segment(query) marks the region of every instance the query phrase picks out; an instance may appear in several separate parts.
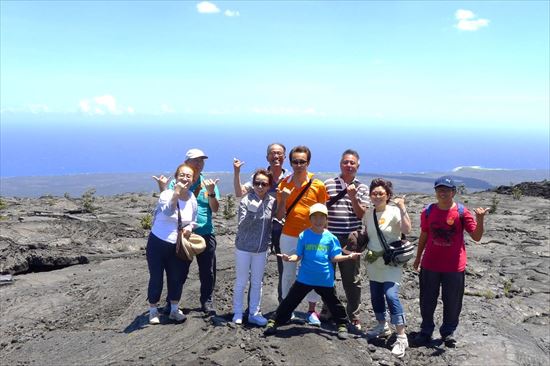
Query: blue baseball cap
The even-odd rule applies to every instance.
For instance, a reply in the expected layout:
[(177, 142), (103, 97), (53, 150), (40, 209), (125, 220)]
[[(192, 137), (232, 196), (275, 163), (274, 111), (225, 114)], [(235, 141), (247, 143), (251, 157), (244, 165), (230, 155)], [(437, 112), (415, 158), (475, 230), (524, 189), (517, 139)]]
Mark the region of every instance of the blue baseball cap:
[(454, 181), (451, 177), (447, 176), (443, 176), (436, 179), (434, 184), (434, 188), (441, 186), (450, 187), (448, 188), (456, 189), (456, 185)]

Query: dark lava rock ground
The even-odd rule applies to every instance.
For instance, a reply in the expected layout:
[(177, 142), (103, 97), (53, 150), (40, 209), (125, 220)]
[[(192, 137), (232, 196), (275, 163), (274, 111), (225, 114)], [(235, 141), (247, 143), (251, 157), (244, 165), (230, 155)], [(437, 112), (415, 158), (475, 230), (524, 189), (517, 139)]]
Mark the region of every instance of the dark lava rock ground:
[[(193, 263), (181, 304), (188, 318), (183, 324), (174, 324), (163, 318), (158, 326), (148, 326), (146, 292), (148, 274), (144, 251), (148, 231), (142, 228), (140, 221), (155, 206), (156, 197), (134, 194), (95, 198), (93, 213), (86, 212), (80, 199), (45, 197), (38, 199), (2, 198), (4, 205), (0, 212), (0, 272), (15, 274), (13, 282), (2, 282), (0, 289), (0, 365), (112, 365), (116, 364), (203, 365), (336, 365), (359, 364), (388, 365), (550, 365), (550, 339), (550, 200), (525, 196), (516, 201), (509, 195), (483, 192), (459, 197), (469, 207), (496, 205), (497, 210), (486, 217), (486, 232), (480, 244), (467, 241), (469, 263), (466, 275), (466, 292), (456, 348), (450, 349), (436, 341), (431, 347), (411, 347), (401, 361), (390, 354), (392, 339), (368, 342), (363, 333), (356, 332), (346, 341), (337, 340), (334, 325), (325, 324), (320, 328), (294, 324), (282, 327), (276, 336), (263, 338), (262, 329), (245, 324), (237, 327), (230, 323), (234, 273), (233, 242), (235, 234), (235, 219), (225, 220), (219, 213), (215, 220), (218, 232), (218, 263), (216, 296), (217, 318), (204, 318), (199, 310), (199, 284), (197, 267)], [(401, 295), (409, 323), (407, 331), (411, 339), (419, 328), (418, 275), (408, 268), (405, 272)], [(275, 257), (270, 256), (266, 271), (262, 309), (269, 315), (276, 307), (276, 287), (277, 275)], [(416, 241), (419, 233), (419, 214), (423, 205), (432, 201), (432, 196), (412, 194), (407, 196), (414, 228), (411, 239)], [(365, 280), (361, 320), (366, 327), (374, 325), (368, 288)], [(441, 319), (441, 304), (436, 311), (437, 321)], [(341, 282), (337, 280), (338, 291), (342, 298)]]

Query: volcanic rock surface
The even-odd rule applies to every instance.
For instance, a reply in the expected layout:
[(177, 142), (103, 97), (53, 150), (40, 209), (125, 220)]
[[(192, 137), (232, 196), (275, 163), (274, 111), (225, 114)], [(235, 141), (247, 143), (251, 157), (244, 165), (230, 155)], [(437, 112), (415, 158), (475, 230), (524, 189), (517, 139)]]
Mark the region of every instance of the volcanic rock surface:
[[(160, 325), (148, 326), (146, 293), (148, 273), (144, 252), (148, 231), (142, 228), (141, 221), (155, 206), (156, 198), (150, 195), (129, 194), (96, 198), (91, 213), (84, 209), (82, 200), (48, 196), (37, 199), (3, 198), (4, 207), (0, 211), (0, 272), (13, 274), (13, 281), (2, 281), (0, 288), (0, 363), (7, 365), (109, 365), (116, 364), (239, 365), (336, 365), (359, 364), (388, 365), (548, 365), (550, 349), (550, 203), (548, 199), (526, 196), (517, 201), (509, 195), (483, 192), (456, 197), (470, 208), (496, 206), (496, 211), (486, 217), (486, 233), (479, 244), (467, 239), (468, 263), (466, 275), (466, 293), (455, 348), (447, 348), (436, 339), (432, 347), (414, 347), (412, 339), (419, 329), (418, 276), (410, 267), (405, 270), (401, 294), (408, 322), (408, 332), (411, 346), (403, 359), (394, 358), (389, 351), (395, 335), (388, 340), (367, 341), (363, 332), (353, 331), (347, 341), (337, 340), (334, 326), (326, 322), (320, 329), (300, 324), (283, 325), (276, 336), (265, 338), (260, 328), (246, 324), (239, 326), (232, 325), (232, 289), (235, 277), (233, 252), (236, 223), (234, 218), (226, 220), (220, 212), (216, 217), (218, 269), (215, 299), (218, 316), (206, 319), (200, 311), (198, 269), (193, 263), (180, 305), (188, 319), (182, 324), (175, 324), (162, 316)], [(262, 307), (264, 313), (270, 315), (277, 306), (277, 273), (275, 257), (270, 255), (266, 270)], [(423, 206), (434, 199), (429, 195), (407, 195), (407, 205), (413, 221), (413, 231), (409, 238), (416, 242), (419, 234), (419, 215)], [(365, 329), (375, 324), (366, 278), (363, 283), (361, 320)], [(436, 323), (440, 325), (442, 308), (440, 303), (436, 312)], [(340, 298), (345, 301), (338, 273), (337, 287)], [(305, 317), (306, 305), (301, 303), (299, 309)]]

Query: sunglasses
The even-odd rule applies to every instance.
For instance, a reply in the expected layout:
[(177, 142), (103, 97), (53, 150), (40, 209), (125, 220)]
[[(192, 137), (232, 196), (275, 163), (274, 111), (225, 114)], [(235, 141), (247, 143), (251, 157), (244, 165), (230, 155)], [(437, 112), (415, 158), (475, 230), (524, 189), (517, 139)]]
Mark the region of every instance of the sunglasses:
[(369, 195), (376, 197), (382, 197), (386, 195), (386, 192), (371, 192), (371, 194)]
[(291, 164), (298, 165), (303, 165), (307, 164), (307, 160), (296, 159), (291, 161), (293, 163)]
[(269, 183), (265, 182), (264, 182), (257, 181), (253, 182), (253, 185), (257, 187), (265, 187), (269, 186)]

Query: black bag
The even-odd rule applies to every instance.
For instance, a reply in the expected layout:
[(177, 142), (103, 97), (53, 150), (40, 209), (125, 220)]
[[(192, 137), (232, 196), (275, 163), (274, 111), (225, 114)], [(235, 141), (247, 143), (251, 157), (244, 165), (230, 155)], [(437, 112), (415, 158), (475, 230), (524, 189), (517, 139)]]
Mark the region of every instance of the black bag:
[(404, 264), (410, 260), (414, 256), (415, 246), (406, 239), (405, 235), (402, 234), (401, 240), (395, 241), (389, 244), (387, 244), (384, 236), (379, 227), (375, 209), (373, 209), (373, 216), (379, 239), (382, 244), (384, 248), (384, 252), (383, 256), (384, 262), (387, 265), (399, 266)]

